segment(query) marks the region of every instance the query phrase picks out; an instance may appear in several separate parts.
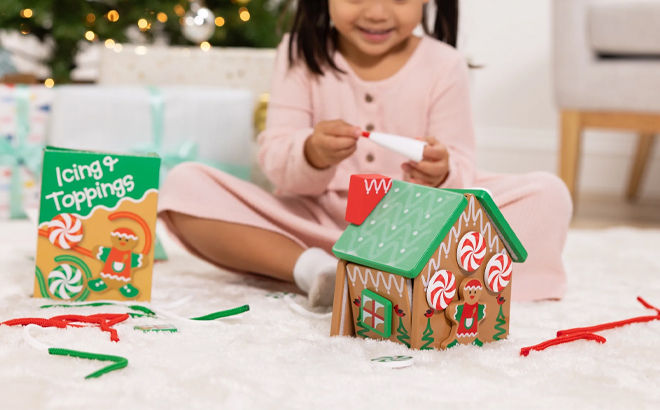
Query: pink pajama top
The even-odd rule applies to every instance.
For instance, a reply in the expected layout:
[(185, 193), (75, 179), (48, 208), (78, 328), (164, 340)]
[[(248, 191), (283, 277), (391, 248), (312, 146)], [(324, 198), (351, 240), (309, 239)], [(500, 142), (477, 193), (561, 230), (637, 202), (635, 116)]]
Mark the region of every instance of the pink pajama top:
[(321, 170), (312, 167), (304, 156), (304, 143), (313, 131), (313, 125), (321, 121), (341, 119), (366, 130), (372, 130), (414, 138), (432, 136), (447, 146), (449, 153), (449, 175), (441, 187), (456, 188), (472, 186), (475, 178), (476, 147), (470, 112), (468, 66), (461, 54), (450, 46), (425, 35), (407, 62), (396, 74), (382, 81), (364, 81), (355, 74), (339, 52), (335, 53), (335, 63), (347, 74), (337, 73), (326, 68), (324, 76), (314, 76), (301, 61), (289, 69), (287, 54), (288, 37), (280, 44), (275, 65), (266, 129), (260, 136), (259, 160), (263, 172), (279, 189), (279, 193), (316, 196), (322, 194), (325, 208), (344, 212), (346, 194), (351, 174), (378, 173), (403, 180), (401, 164), (407, 161), (405, 157), (381, 147), (365, 138), (361, 139), (354, 154), (336, 166)]

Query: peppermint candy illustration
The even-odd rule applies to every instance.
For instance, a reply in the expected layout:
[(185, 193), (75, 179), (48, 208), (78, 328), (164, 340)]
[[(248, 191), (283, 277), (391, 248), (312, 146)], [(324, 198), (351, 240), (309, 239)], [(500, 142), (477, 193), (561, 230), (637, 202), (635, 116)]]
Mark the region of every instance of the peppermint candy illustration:
[(512, 271), (512, 262), (510, 257), (506, 254), (497, 254), (490, 259), (484, 272), (484, 281), (489, 290), (496, 292), (502, 291), (510, 282)]
[(52, 295), (61, 299), (68, 300), (77, 295), (83, 290), (83, 275), (80, 269), (74, 266), (67, 264), (61, 264), (48, 274), (48, 286), (49, 290)]
[(458, 262), (461, 268), (469, 272), (476, 271), (481, 265), (486, 254), (486, 244), (483, 235), (477, 232), (469, 232), (464, 235), (459, 243), (457, 251), (457, 256)]
[(67, 213), (63, 213), (55, 216), (48, 224), (48, 239), (54, 245), (63, 249), (70, 249), (77, 245), (83, 238), (83, 228), (82, 221), (77, 217)]
[(380, 366), (392, 368), (401, 368), (411, 366), (414, 364), (414, 357), (408, 356), (398, 355), (400, 356), (385, 356), (371, 359), (372, 362)]
[(452, 272), (445, 270), (440, 270), (435, 273), (429, 282), (426, 293), (428, 305), (437, 310), (443, 310), (448, 307), (456, 293), (456, 282), (454, 274)]

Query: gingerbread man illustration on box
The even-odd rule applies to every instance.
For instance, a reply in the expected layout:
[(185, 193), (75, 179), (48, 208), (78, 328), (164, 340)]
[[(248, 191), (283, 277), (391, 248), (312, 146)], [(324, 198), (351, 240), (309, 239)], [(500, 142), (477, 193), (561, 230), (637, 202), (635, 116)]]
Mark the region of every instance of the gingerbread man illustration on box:
[(135, 253), (132, 250), (138, 245), (139, 238), (130, 228), (118, 228), (111, 232), (111, 247), (98, 246), (93, 249), (93, 255), (99, 260), (105, 263), (100, 273), (100, 278), (92, 280), (87, 284), (92, 291), (101, 292), (109, 288), (119, 289), (119, 291), (125, 298), (133, 298), (138, 296), (139, 292), (131, 283), (132, 277), (135, 270), (146, 267), (147, 263), (143, 254)]
[(449, 336), (442, 344), (442, 348), (449, 348), (459, 344), (467, 344), (471, 343), (478, 346), (484, 345), (478, 338), (478, 330), (479, 324), (486, 318), (486, 303), (478, 303), (483, 290), (483, 284), (479, 279), (473, 278), (465, 278), (461, 284), (460, 291), (461, 299), (457, 302), (451, 303), (445, 311), (446, 317), (453, 322), (451, 331)]

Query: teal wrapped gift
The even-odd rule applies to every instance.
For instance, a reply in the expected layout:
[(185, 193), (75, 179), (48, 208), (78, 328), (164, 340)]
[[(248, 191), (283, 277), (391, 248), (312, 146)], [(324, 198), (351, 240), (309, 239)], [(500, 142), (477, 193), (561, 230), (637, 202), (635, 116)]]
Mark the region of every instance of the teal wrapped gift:
[(45, 141), (46, 125), (50, 108), (51, 91), (45, 87), (39, 86), (0, 86), (0, 219), (9, 218), (16, 219), (25, 217), (25, 208), (37, 208), (39, 201), (39, 186), (38, 182), (42, 158), (42, 149)]

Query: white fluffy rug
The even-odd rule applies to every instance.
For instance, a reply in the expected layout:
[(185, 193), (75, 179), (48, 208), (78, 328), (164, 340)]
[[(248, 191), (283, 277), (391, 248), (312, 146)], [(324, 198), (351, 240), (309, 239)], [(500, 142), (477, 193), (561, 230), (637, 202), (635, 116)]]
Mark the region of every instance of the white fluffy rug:
[[(172, 260), (156, 266), (153, 307), (192, 295), (194, 299), (172, 311), (187, 318), (249, 303), (251, 311), (238, 317), (210, 323), (174, 322), (164, 319), (131, 319), (116, 326), (121, 342), (114, 343), (98, 329), (34, 330), (34, 337), (47, 345), (124, 356), (131, 362), (127, 368), (87, 381), (84, 376), (104, 366), (100, 362), (46, 355), (25, 343), (21, 329), (0, 326), (0, 408), (50, 408), (73, 409), (110, 408), (363, 408), (375, 409), (398, 408), (651, 408), (660, 406), (660, 322), (637, 324), (601, 333), (608, 343), (580, 341), (519, 357), (519, 349), (552, 338), (557, 330), (652, 314), (635, 300), (639, 294), (656, 306), (660, 305), (660, 231), (621, 229), (598, 231), (571, 231), (565, 255), (569, 273), (569, 293), (562, 302), (513, 304), (510, 339), (481, 348), (461, 346), (445, 352), (412, 351), (393, 343), (329, 337), (330, 318), (310, 318), (290, 308), (286, 300), (266, 297), (269, 292), (293, 290), (274, 281), (226, 273), (195, 259), (166, 241)], [(0, 321), (21, 317), (47, 317), (68, 313), (88, 314), (127, 311), (120, 307), (39, 310), (44, 301), (32, 299), (33, 264), (29, 259), (36, 234), (25, 221), (0, 224)], [(396, 370), (377, 367), (369, 361), (378, 356), (411, 354), (416, 359), (413, 367)], [(173, 323), (180, 329), (177, 334), (147, 334), (133, 330), (134, 324)], [(306, 299), (299, 295), (291, 300), (304, 305)]]

